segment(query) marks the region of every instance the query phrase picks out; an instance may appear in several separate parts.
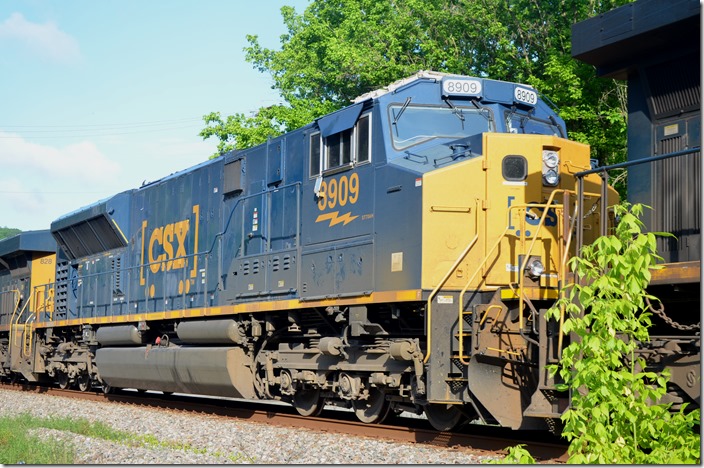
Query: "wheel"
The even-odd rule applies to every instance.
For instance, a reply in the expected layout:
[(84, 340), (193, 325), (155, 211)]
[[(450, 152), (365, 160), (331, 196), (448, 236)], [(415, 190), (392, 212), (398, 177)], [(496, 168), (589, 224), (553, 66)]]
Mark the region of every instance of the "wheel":
[(320, 389), (300, 389), (293, 395), (293, 405), (298, 413), (303, 416), (317, 416), (321, 413), (324, 406), (324, 401), (320, 396)]
[(462, 419), (462, 414), (455, 405), (443, 405), (429, 404), (424, 407), (424, 411), (429, 422), (437, 431), (450, 431), (456, 428)]
[(78, 377), (77, 381), (77, 385), (79, 390), (83, 392), (88, 391), (91, 387), (91, 380), (89, 375), (87, 374), (82, 374)]
[(386, 400), (384, 392), (377, 388), (371, 388), (369, 398), (366, 400), (356, 400), (352, 402), (356, 417), (362, 422), (369, 424), (381, 423), (388, 415), (391, 407), (390, 402)]
[(56, 376), (56, 380), (58, 385), (61, 389), (64, 389), (68, 388), (69, 384), (69, 378), (67, 374), (63, 372), (58, 372)]
[(104, 382), (103, 381), (102, 387), (103, 393), (106, 395), (113, 393), (114, 393), (115, 389), (115, 388)]

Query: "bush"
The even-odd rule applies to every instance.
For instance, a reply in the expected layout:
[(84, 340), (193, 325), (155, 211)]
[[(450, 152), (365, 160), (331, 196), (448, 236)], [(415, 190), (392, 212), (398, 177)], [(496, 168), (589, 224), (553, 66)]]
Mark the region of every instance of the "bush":
[(568, 286), (568, 293), (546, 314), (548, 318), (559, 318), (561, 309), (565, 312), (564, 332), (579, 337), (564, 348), (559, 366), (551, 366), (552, 375), (558, 374), (564, 382), (559, 389), (571, 391), (571, 407), (561, 416), (565, 426), (563, 434), (570, 442), (568, 463), (596, 463), (665, 464), (700, 463), (700, 436), (694, 429), (699, 423), (700, 411), (685, 412), (686, 405), (676, 413), (670, 413), (670, 405), (657, 403), (667, 391), (668, 373), (658, 374), (646, 371), (645, 361), (635, 355), (639, 343), (649, 341), (648, 329), (651, 324), (646, 299), (657, 300), (645, 292), (657, 259), (655, 233), (642, 233), (642, 205), (624, 205), (616, 207), (616, 214), (621, 218), (614, 235), (601, 237), (570, 261), (578, 282)]

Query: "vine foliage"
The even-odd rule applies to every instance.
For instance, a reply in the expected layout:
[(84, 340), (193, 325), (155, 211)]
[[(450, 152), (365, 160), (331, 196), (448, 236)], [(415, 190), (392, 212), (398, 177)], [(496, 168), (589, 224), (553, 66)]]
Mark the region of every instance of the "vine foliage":
[(564, 381), (558, 389), (571, 391), (571, 406), (562, 416), (564, 426), (563, 435), (570, 442), (568, 463), (581, 464), (701, 463), (699, 426), (700, 410), (687, 411), (686, 404), (677, 412), (670, 412), (670, 404), (658, 403), (666, 393), (670, 374), (666, 371), (660, 374), (649, 371), (643, 358), (636, 353), (639, 343), (648, 341), (651, 321), (646, 299), (657, 300), (645, 292), (653, 269), (657, 269), (656, 233), (643, 233), (643, 223), (639, 220), (644, 206), (625, 204), (614, 207), (619, 221), (613, 235), (603, 236), (584, 248), (580, 256), (571, 259), (570, 264), (576, 279), (575, 284), (568, 285), (567, 292), (546, 315), (548, 319), (559, 319), (561, 309), (565, 313), (564, 332), (573, 336), (572, 341), (563, 351), (559, 365), (551, 366), (550, 371)]

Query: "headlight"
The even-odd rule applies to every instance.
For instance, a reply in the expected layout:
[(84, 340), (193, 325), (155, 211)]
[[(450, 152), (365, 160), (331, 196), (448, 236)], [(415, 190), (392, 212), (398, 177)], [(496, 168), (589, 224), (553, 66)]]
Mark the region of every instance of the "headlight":
[(544, 266), (540, 260), (536, 258), (529, 261), (528, 265), (526, 266), (526, 270), (529, 276), (534, 279), (538, 279), (542, 275), (544, 271)]
[(559, 163), (559, 156), (557, 152), (547, 150), (543, 152), (543, 161), (545, 165), (549, 168), (555, 168)]
[(551, 169), (546, 172), (545, 172), (543, 176), (544, 185), (555, 186), (558, 184), (559, 180), (559, 176), (557, 172), (553, 169)]
[(555, 150), (544, 149), (542, 153), (542, 166), (543, 184), (549, 186), (556, 186), (559, 182), (559, 169), (560, 159), (559, 152)]

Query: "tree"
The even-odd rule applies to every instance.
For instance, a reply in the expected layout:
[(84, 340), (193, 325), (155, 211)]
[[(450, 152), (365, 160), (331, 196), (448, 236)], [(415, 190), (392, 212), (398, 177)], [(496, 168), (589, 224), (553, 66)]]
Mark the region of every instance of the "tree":
[(15, 228), (1, 227), (0, 228), (0, 239), (11, 237), (22, 232), (21, 230)]
[(281, 50), (262, 48), (256, 35), (247, 35), (246, 59), (259, 71), (270, 74), (284, 103), (261, 109), (253, 116), (238, 114), (224, 119), (215, 112), (204, 117), (207, 127), (200, 133), (203, 138), (217, 137), (219, 153), (235, 148), (245, 148), (264, 142), (267, 138), (302, 126), (325, 114), (347, 105), (357, 96), (425, 69), (531, 84), (556, 104), (567, 123), (571, 138), (592, 144), (593, 156), (605, 164), (625, 159), (625, 85), (612, 80), (596, 79), (593, 67), (571, 59), (571, 24), (629, 2), (619, 0), (313, 0), (301, 15), (289, 6), (280, 10), (288, 32), (281, 36)]

